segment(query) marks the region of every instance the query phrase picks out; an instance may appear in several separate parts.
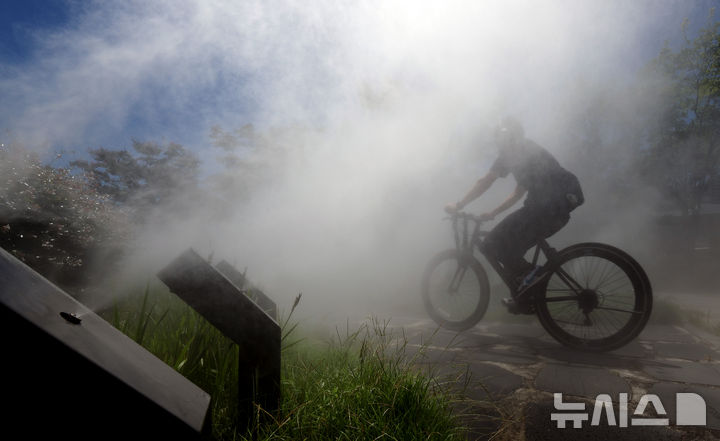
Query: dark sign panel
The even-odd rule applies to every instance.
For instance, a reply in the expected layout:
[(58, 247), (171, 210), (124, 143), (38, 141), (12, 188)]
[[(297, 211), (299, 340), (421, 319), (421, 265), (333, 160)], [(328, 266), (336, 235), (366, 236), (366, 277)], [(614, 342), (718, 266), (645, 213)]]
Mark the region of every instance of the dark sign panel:
[(0, 248), (0, 325), (3, 353), (0, 364), (0, 379), (6, 404), (2, 413), (5, 430), (11, 430), (26, 439), (51, 439), (57, 437), (79, 439), (124, 439), (158, 437), (162, 439), (179, 439), (198, 438), (208, 427), (209, 395), (101, 318), (8, 253)]

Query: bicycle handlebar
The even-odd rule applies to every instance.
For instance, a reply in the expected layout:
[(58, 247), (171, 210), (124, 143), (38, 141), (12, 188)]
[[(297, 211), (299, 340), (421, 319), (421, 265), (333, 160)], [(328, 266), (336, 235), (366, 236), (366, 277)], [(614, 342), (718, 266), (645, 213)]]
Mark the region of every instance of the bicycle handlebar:
[(470, 220), (480, 224), (488, 221), (480, 216), (470, 213), (461, 211), (457, 211), (453, 213), (449, 213), (449, 215), (443, 219), (452, 220)]
[[(449, 216), (445, 218), (451, 220), (453, 232), (456, 248), (464, 250), (470, 248), (479, 236), (484, 236), (488, 234), (488, 232), (480, 230), (480, 226), (487, 220), (479, 216), (465, 212), (457, 211), (449, 214)], [(476, 224), (473, 228), (469, 228), (468, 221), (472, 221)]]

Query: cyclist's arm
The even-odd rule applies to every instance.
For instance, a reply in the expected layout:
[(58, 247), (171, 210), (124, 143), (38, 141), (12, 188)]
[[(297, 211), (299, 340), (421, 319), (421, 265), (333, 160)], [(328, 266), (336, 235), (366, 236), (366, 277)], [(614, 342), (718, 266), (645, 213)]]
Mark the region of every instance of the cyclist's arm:
[(485, 176), (479, 179), (476, 183), (461, 200), (456, 203), (454, 207), (458, 210), (460, 210), (465, 206), (485, 193), (491, 186), (498, 177), (498, 175), (491, 169)]
[(493, 218), (502, 212), (506, 210), (511, 207), (527, 193), (527, 189), (520, 185), (517, 185), (513, 193), (499, 206), (487, 214), (488, 217)]

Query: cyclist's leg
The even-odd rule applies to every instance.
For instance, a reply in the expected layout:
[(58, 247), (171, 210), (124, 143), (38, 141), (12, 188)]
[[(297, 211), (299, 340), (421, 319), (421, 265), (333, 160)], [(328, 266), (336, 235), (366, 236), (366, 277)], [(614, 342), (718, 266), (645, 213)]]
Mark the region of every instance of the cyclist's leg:
[(524, 259), (525, 253), (541, 239), (550, 237), (564, 227), (569, 220), (569, 213), (562, 211), (557, 211), (536, 207), (525, 206), (506, 217), (489, 233), (482, 245), (483, 252), (496, 259), (503, 265), (513, 277), (522, 277), (528, 270), (532, 269), (532, 265)]
[(524, 254), (536, 241), (535, 236), (532, 232), (532, 213), (526, 206), (511, 213), (492, 229), (483, 242), (482, 247), (482, 252), (500, 262), (511, 277), (518, 277), (533, 266), (524, 259)]
[(548, 211), (540, 218), (542, 219), (538, 222), (537, 229), (538, 236), (535, 242), (536, 242), (542, 238), (548, 238), (559, 231), (569, 222), (570, 216), (566, 211)]

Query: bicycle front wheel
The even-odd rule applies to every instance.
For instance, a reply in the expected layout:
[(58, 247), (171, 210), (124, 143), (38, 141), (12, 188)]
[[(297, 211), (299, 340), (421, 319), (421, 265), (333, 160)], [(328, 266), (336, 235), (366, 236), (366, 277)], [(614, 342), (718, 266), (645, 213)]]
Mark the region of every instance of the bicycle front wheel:
[(593, 351), (606, 351), (616, 349), (628, 343), (640, 333), (650, 317), (652, 306), (652, 292), (649, 280), (640, 265), (625, 252), (609, 245), (593, 243), (577, 244), (561, 251), (545, 278), (543, 294), (536, 297), (536, 310), (539, 320), (548, 333), (561, 343), (571, 348)]
[(474, 326), (484, 315), (488, 307), (490, 290), (487, 275), (479, 261), (473, 257), (464, 255), (456, 249), (451, 249), (442, 252), (433, 257), (426, 267), (422, 282), (422, 295), (426, 310), (432, 319), (439, 325), (444, 328), (456, 331), (464, 331)]

